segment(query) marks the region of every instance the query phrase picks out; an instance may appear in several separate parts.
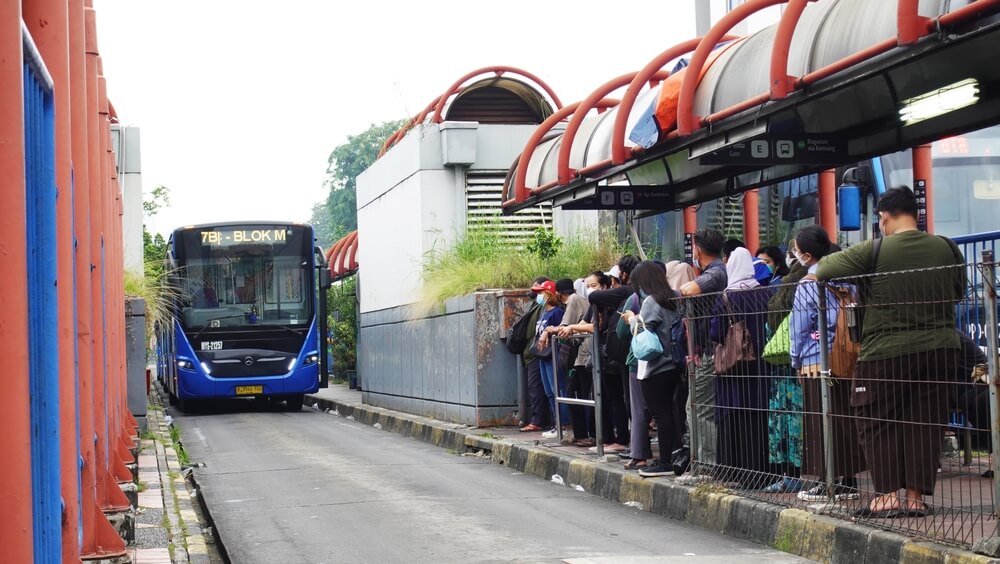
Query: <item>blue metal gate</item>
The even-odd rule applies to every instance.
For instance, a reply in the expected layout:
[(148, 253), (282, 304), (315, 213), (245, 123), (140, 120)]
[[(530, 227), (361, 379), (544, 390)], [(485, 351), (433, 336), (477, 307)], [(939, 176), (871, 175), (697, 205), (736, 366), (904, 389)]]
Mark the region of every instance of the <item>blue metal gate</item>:
[(61, 515), (59, 377), (58, 346), (58, 302), (56, 290), (56, 204), (54, 110), (52, 82), (27, 30), (22, 30), (24, 41), (23, 72), (25, 136), (26, 230), (28, 286), (28, 322), (32, 489), (35, 562), (59, 562), (61, 558)]

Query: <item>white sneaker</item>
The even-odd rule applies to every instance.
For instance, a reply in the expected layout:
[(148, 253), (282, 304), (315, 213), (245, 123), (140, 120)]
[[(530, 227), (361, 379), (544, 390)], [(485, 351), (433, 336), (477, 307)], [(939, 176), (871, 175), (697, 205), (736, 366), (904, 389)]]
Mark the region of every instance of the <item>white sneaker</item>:
[(545, 431), (541, 434), (542, 438), (548, 439), (552, 439), (558, 437), (558, 433), (556, 429), (550, 429), (552, 430)]

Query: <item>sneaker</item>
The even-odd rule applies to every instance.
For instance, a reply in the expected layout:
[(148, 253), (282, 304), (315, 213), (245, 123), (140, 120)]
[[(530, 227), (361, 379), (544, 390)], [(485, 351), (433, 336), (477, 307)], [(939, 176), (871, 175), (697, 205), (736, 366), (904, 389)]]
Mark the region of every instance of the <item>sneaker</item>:
[(557, 437), (558, 433), (556, 429), (551, 429), (547, 431), (545, 431), (541, 434), (542, 438), (547, 439), (552, 439)]
[(797, 498), (804, 501), (816, 502), (819, 501), (828, 501), (827, 489), (826, 485), (821, 483), (807, 490), (802, 490), (797, 494)]
[(803, 483), (801, 479), (789, 477), (786, 477), (763, 489), (762, 493), (774, 494), (789, 493), (797, 493), (801, 491), (803, 486)]
[(643, 477), (655, 477), (666, 476), (672, 474), (673, 470), (665, 465), (662, 464), (660, 460), (656, 460), (651, 463), (647, 464), (646, 467), (639, 470), (639, 475)]
[[(799, 492), (797, 496), (800, 500), (814, 502), (820, 502), (829, 500), (827, 488), (825, 484), (820, 484), (810, 489)], [(860, 499), (860, 494), (856, 489), (837, 483), (834, 488), (834, 500), (838, 501)]]
[(860, 494), (856, 483), (852, 479), (852, 484), (844, 484), (842, 483), (835, 486), (835, 500), (838, 501), (860, 499)]

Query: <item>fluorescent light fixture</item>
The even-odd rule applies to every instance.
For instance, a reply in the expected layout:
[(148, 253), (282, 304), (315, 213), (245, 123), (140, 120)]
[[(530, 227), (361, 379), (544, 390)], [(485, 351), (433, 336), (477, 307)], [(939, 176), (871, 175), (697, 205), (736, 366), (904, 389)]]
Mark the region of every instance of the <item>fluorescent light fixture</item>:
[(904, 101), (899, 111), (900, 120), (906, 125), (910, 125), (966, 107), (970, 106), (978, 102), (980, 89), (977, 80), (970, 78), (952, 84), (931, 92)]

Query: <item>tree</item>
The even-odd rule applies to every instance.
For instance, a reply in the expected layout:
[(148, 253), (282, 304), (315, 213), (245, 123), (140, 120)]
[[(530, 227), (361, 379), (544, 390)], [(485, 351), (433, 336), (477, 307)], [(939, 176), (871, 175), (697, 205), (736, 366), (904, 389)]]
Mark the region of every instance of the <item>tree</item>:
[(150, 192), (150, 199), (143, 201), (143, 207), (144, 213), (147, 217), (151, 217), (157, 213), (162, 208), (169, 207), (170, 203), (169, 190), (166, 186), (159, 185)]
[(160, 280), (164, 273), (164, 261), (166, 257), (167, 243), (164, 237), (158, 233), (151, 235), (144, 224), (143, 229), (144, 263), (144, 272), (147, 278), (154, 280)]
[(387, 121), (379, 125), (373, 124), (365, 131), (357, 135), (348, 136), (347, 142), (336, 147), (328, 157), (328, 165), (324, 185), (328, 187), (329, 191), (326, 201), (314, 206), (312, 219), (316, 222), (320, 213), (319, 207), (325, 208), (326, 222), (319, 221), (320, 225), (329, 230), (330, 244), (357, 228), (356, 201), (356, 178), (374, 162), (385, 140), (404, 124), (406, 120)]
[[(164, 264), (167, 248), (167, 243), (164, 237), (158, 233), (154, 235), (150, 233), (144, 223), (143, 228), (144, 262), (144, 271), (147, 278), (156, 281), (161, 280), (164, 273)], [(151, 217), (157, 214), (159, 210), (170, 205), (169, 189), (165, 186), (159, 185), (150, 192), (150, 198), (143, 201), (143, 209), (146, 216)]]

